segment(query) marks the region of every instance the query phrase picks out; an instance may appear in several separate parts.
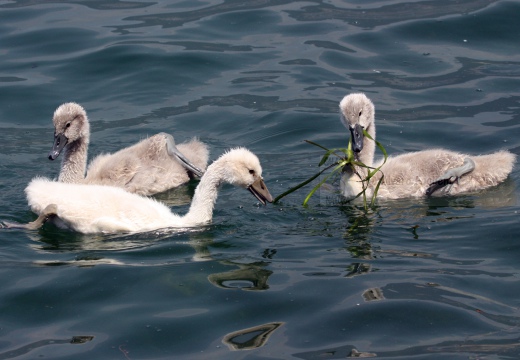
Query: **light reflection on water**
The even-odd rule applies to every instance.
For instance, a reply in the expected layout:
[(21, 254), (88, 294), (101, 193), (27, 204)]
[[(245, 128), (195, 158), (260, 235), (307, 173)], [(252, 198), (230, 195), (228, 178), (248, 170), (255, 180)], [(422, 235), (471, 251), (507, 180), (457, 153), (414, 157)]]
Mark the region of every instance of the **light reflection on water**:
[[(364, 90), (375, 102), (379, 139), (392, 155), (437, 146), (478, 155), (505, 148), (519, 155), (519, 74), (517, 2), (487, 0), (390, 2), (367, 1), (230, 1), (182, 2), (109, 1), (67, 2), (18, 0), (1, 2), (0, 125), (3, 137), (0, 152), (0, 220), (27, 222), (33, 220), (22, 191), (33, 176), (56, 177), (59, 165), (46, 159), (52, 140), (51, 114), (61, 102), (77, 101), (87, 108), (92, 125), (91, 156), (114, 151), (159, 131), (171, 132), (179, 142), (195, 136), (208, 143), (213, 160), (231, 146), (247, 146), (260, 157), (267, 186), (275, 196), (317, 172), (322, 153), (302, 140), (310, 139), (330, 148), (346, 146), (347, 133), (337, 118), (338, 101), (347, 93)], [(173, 357), (226, 359), (235, 358), (305, 359), (359, 357), (439, 359), (493, 358), (518, 358), (518, 210), (516, 169), (506, 183), (487, 191), (463, 196), (381, 202), (366, 213), (359, 204), (345, 203), (332, 188), (315, 195), (309, 207), (301, 207), (307, 189), (291, 194), (279, 204), (260, 207), (245, 191), (224, 186), (217, 201), (213, 224), (196, 230), (85, 236), (47, 226), (38, 231), (0, 230), (2, 289), (0, 293), (0, 359), (73, 358), (169, 359)], [(197, 182), (156, 196), (179, 213), (185, 213)]]

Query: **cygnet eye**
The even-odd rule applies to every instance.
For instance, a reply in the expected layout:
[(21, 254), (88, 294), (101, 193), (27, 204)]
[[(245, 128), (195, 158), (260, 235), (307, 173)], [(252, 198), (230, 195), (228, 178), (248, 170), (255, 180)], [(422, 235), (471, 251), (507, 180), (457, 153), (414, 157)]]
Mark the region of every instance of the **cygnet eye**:
[(69, 121), (66, 125), (66, 128), (69, 128), (71, 124)]
[(363, 115), (362, 114), (362, 110), (359, 111), (359, 116)]
[(255, 171), (251, 169), (250, 168), (249, 173), (252, 175), (256, 174), (255, 173)]

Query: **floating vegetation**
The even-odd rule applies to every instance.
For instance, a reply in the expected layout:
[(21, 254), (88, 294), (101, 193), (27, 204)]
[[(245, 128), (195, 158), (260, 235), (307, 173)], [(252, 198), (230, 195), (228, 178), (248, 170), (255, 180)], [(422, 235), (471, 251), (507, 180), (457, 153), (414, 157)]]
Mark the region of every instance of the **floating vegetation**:
[[(303, 206), (306, 206), (314, 193), (330, 178), (336, 174), (341, 174), (346, 168), (350, 167), (354, 173), (357, 173), (362, 184), (362, 191), (355, 196), (352, 200), (362, 196), (365, 210), (374, 206), (378, 190), (384, 178), (384, 173), (379, 179), (369, 202), (367, 199), (366, 189), (367, 190), (371, 179), (381, 168), (386, 163), (388, 155), (382, 144), (375, 140), (363, 128), (363, 133), (365, 137), (375, 142), (377, 146), (383, 154), (384, 159), (381, 165), (376, 168), (368, 166), (357, 160), (354, 152), (352, 149), (352, 141), (350, 140), (347, 148), (340, 148), (330, 149), (309, 140), (304, 140), (309, 144), (314, 145), (326, 151), (318, 165), (320, 167), (324, 166), (332, 155), (337, 157), (337, 160), (331, 164), (326, 166), (317, 173), (308, 179), (284, 192), (275, 198), (273, 202), (275, 203), (284, 197), (307, 185), (317, 178), (325, 172), (332, 169), (307, 195), (303, 202)], [(356, 167), (367, 168), (367, 174), (364, 178), (356, 171)]]

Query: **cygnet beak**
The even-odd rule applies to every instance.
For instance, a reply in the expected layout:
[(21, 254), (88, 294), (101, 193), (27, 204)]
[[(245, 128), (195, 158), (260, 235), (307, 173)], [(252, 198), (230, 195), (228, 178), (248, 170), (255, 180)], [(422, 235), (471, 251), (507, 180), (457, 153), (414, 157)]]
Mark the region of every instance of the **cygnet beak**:
[(266, 205), (266, 201), (268, 202), (272, 202), (273, 200), (272, 196), (268, 190), (262, 178), (258, 178), (255, 182), (248, 187), (246, 188), (264, 205)]
[(49, 160), (54, 160), (58, 157), (62, 150), (68, 142), (68, 138), (63, 134), (56, 134), (55, 132), (54, 137), (54, 143), (51, 151), (50, 151), (48, 156)]
[(363, 141), (364, 137), (363, 132), (363, 128), (361, 125), (357, 124), (353, 126), (348, 127), (351, 133), (352, 149), (355, 153), (360, 153), (363, 148)]

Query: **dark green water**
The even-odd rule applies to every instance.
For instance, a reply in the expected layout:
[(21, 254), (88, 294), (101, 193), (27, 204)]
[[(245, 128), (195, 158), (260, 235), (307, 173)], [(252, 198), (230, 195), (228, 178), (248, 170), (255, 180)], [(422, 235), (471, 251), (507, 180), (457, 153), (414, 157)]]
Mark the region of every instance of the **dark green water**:
[[(342, 96), (363, 90), (376, 103), (379, 139), (391, 155), (438, 146), (475, 154), (507, 149), (520, 155), (520, 3), (516, 1), (472, 0), (444, 1), (222, 1), (58, 1), (0, 0), (0, 219), (26, 222), (35, 218), (27, 206), (23, 188), (36, 175), (56, 177), (60, 163), (46, 160), (52, 144), (52, 111), (63, 102), (76, 101), (88, 109), (92, 132), (90, 155), (114, 151), (162, 130), (173, 134), (179, 143), (195, 135), (210, 145), (212, 160), (232, 146), (246, 146), (260, 157), (267, 185), (275, 196), (315, 173), (322, 153), (302, 140), (310, 139), (332, 148), (346, 146), (347, 132), (340, 123), (337, 108)], [(520, 254), (518, 190), (519, 172), (515, 169), (506, 183), (489, 191), (457, 197), (382, 202), (368, 214), (353, 205), (339, 203), (321, 191), (306, 209), (300, 206), (308, 190), (293, 193), (279, 204), (261, 207), (248, 192), (225, 185), (217, 202), (213, 225), (191, 232), (86, 237), (47, 226), (39, 231), (1, 230), (0, 235), (0, 359), (343, 359), (361, 352), (388, 359), (520, 359)], [(195, 187), (197, 182), (158, 196), (183, 214)]]

